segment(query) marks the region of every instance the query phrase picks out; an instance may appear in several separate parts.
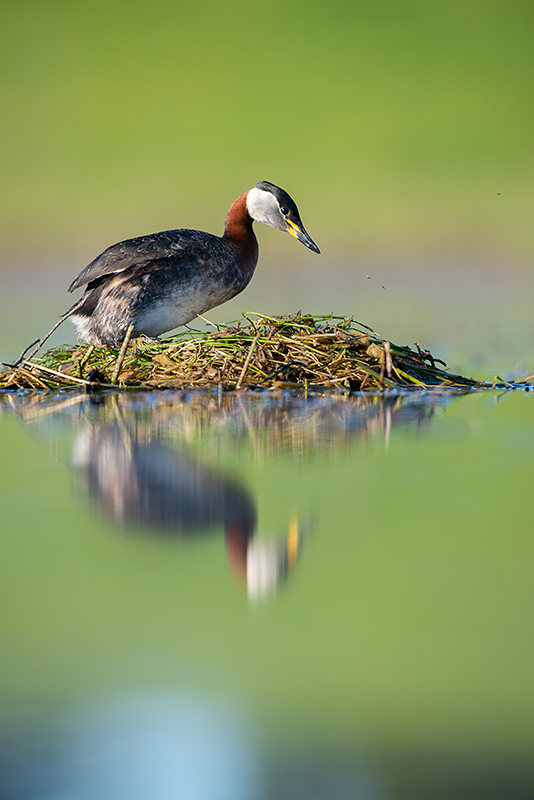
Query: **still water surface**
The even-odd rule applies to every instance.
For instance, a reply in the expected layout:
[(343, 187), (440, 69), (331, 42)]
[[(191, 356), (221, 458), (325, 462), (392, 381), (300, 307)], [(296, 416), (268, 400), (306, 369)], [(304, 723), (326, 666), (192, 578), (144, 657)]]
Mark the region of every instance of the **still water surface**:
[(296, 399), (284, 397), (160, 393), (98, 396), (3, 397), (0, 407), (2, 624), (0, 796), (16, 800), (134, 800), (144, 798), (202, 800), (462, 798), (527, 798), (534, 793), (531, 753), (534, 742), (532, 535), (534, 397), (525, 393)]

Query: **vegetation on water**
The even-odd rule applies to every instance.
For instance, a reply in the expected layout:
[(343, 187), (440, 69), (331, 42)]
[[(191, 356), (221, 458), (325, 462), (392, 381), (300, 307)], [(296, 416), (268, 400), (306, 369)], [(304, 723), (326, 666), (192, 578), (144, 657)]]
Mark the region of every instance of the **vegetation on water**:
[(313, 316), (300, 313), (276, 318), (259, 314), (244, 315), (242, 320), (219, 326), (212, 332), (188, 331), (164, 340), (152, 340), (142, 337), (131, 341), (127, 348), (95, 347), (83, 344), (53, 348), (38, 359), (25, 360), (18, 366), (0, 374), (0, 390), (27, 389), (41, 391), (72, 387), (103, 388), (116, 386), (149, 389), (214, 387), (225, 391), (240, 389), (257, 390), (285, 390), (308, 393), (319, 391), (369, 391), (427, 387), (480, 388), (489, 385), (445, 371), (445, 364), (417, 343), (414, 349), (389, 343), (369, 328), (351, 318), (331, 316)]

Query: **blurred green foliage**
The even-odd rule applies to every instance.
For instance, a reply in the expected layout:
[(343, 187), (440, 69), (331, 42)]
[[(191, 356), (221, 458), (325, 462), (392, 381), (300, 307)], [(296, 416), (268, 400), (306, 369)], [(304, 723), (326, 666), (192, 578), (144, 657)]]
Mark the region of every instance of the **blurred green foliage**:
[(295, 196), (307, 225), (324, 249), (469, 250), (531, 254), (534, 248), (531, 230), (534, 106), (532, 102), (534, 6), (526, 0), (373, 0), (299, 0), (267, 3), (166, 0), (95, 0), (91, 4), (64, 0), (21, 0), (3, 6), (0, 33), (0, 77), (2, 84), (3, 186), (0, 219), (0, 245), (5, 252), (106, 245), (121, 238), (169, 227), (198, 227), (220, 232), (226, 210), (233, 198), (262, 178), (279, 183)]

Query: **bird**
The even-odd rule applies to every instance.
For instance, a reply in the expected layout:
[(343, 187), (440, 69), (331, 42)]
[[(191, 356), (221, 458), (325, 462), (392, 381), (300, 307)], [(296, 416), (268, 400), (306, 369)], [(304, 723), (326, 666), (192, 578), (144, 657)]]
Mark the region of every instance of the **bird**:
[(253, 228), (254, 220), (290, 234), (312, 251), (319, 254), (320, 250), (304, 228), (296, 204), (285, 190), (267, 181), (260, 181), (234, 201), (227, 214), (223, 236), (192, 229), (175, 229), (129, 239), (110, 246), (94, 259), (71, 283), (69, 292), (85, 286), (85, 294), (62, 316), (61, 321), (70, 317), (76, 326), (79, 338), (86, 343), (98, 346), (114, 346), (124, 341), (128, 331), (132, 337), (146, 336), (154, 339), (168, 331), (186, 324), (199, 315), (229, 300), (245, 289), (252, 277), (258, 260), (259, 248)]

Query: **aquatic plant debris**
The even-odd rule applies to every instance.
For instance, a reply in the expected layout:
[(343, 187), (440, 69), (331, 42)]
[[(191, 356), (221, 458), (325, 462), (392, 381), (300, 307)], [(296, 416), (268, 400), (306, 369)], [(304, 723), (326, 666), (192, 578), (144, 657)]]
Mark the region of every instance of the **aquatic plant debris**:
[(446, 365), (418, 343), (412, 348), (393, 344), (353, 318), (329, 315), (314, 316), (300, 312), (286, 316), (271, 316), (255, 313), (244, 314), (241, 320), (215, 326), (216, 331), (204, 332), (188, 330), (170, 338), (154, 340), (142, 336), (129, 342), (127, 348), (96, 347), (84, 344), (51, 348), (42, 357), (23, 361), (19, 366), (0, 373), (0, 391), (28, 390), (47, 391), (69, 388), (84, 388), (187, 389), (209, 387), (224, 391), (245, 390), (285, 390), (303, 394), (330, 391), (385, 391), (397, 389), (439, 387), (455, 389), (491, 388), (492, 384), (449, 373), (444, 369)]

